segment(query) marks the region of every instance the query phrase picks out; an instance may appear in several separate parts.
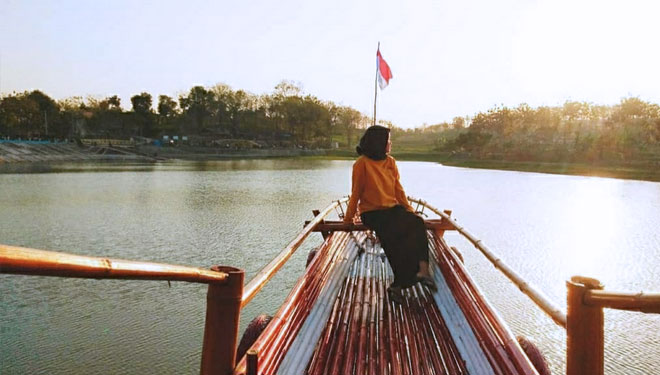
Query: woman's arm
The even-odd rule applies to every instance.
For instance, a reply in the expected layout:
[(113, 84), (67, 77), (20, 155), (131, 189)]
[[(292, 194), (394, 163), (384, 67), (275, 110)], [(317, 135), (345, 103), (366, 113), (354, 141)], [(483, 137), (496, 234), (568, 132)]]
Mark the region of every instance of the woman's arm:
[(353, 167), (352, 176), (352, 188), (350, 197), (346, 213), (343, 220), (346, 222), (352, 222), (357, 210), (358, 203), (364, 188), (364, 175), (365, 171), (363, 163), (362, 164), (359, 160), (354, 163)]

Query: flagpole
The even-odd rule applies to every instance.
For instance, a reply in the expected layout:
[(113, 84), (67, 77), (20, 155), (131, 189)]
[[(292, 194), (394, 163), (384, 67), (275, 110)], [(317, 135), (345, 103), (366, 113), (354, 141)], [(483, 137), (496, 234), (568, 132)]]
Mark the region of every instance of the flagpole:
[[(378, 89), (377, 91), (378, 85), (378, 62), (377, 62), (376, 66), (375, 83), (375, 87), (374, 108), (373, 121), (373, 125), (376, 125), (376, 111), (377, 95)], [(380, 43), (381, 42), (378, 42), (378, 45), (377, 52), (378, 54)]]

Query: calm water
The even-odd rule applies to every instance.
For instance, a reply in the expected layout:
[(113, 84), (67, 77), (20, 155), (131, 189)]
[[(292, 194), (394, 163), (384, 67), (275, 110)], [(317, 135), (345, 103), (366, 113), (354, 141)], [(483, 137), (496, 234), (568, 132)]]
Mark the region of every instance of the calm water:
[[(248, 280), (297, 234), (312, 212), (349, 193), (351, 161), (255, 160), (141, 165), (93, 165), (63, 165), (54, 170), (59, 173), (0, 174), (0, 243), (84, 254), (207, 267), (218, 263), (244, 268)], [(401, 179), (409, 195), (420, 197), (440, 209), (452, 209), (456, 218), (529, 281), (543, 289), (551, 299), (565, 308), (565, 280), (576, 274), (598, 278), (609, 290), (660, 291), (660, 183), (456, 168), (421, 162), (400, 162)], [(140, 373), (163, 374), (198, 373), (205, 307), (205, 286), (182, 283), (84, 280), (0, 275), (0, 374)], [(554, 374), (564, 373), (565, 333), (503, 278), (469, 243), (452, 233), (447, 238), (463, 252), (468, 269), (514, 332), (536, 341), (551, 363)], [(660, 316), (606, 310), (606, 374), (654, 374), (660, 366)], [(308, 250), (320, 243), (320, 236), (314, 236), (243, 312), (243, 326), (259, 313), (273, 314), (303, 270)]]

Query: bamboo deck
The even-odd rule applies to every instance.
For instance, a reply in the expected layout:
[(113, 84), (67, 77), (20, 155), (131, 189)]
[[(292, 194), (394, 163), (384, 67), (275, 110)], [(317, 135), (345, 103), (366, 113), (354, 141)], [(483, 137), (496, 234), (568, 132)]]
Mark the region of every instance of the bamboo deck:
[[(394, 277), (380, 246), (363, 232), (333, 232), (329, 234), (310, 265), (264, 332), (250, 349), (258, 351), (258, 374), (276, 374), (393, 374), (537, 374), (511, 334), (482, 296), (458, 259), (439, 235), (429, 229), (432, 258), (432, 270), (439, 290), (434, 293), (418, 285), (404, 291), (404, 304), (394, 304), (386, 295), (386, 289)], [(233, 374), (245, 374), (246, 360), (242, 358)]]

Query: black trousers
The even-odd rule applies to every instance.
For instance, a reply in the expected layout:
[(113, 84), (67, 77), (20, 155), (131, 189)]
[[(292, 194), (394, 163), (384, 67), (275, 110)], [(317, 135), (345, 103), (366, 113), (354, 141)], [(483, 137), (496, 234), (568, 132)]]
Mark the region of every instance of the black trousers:
[(393, 285), (405, 288), (412, 286), (417, 282), (416, 274), (419, 270), (419, 261), (429, 261), (429, 247), (424, 220), (417, 215), (408, 211), (402, 206), (397, 205), (391, 208), (366, 212), (361, 215), (362, 222), (370, 229), (375, 231), (377, 236), (380, 241), (394, 274), (394, 280)]

